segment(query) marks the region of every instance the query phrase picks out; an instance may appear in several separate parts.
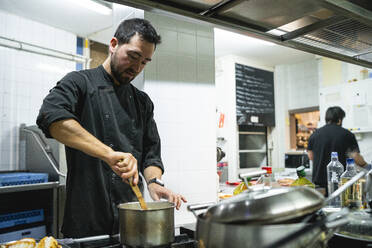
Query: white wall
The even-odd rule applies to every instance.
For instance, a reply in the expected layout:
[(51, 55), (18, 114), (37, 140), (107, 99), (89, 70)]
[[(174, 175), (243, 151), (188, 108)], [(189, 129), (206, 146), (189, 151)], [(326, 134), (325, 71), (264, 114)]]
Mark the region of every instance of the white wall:
[[(183, 194), (188, 200), (188, 204), (215, 201), (217, 196), (216, 191), (216, 178), (217, 174), (216, 167), (215, 93), (214, 74), (214, 44), (213, 29), (208, 26), (145, 12), (145, 19), (150, 20), (162, 37), (162, 43), (157, 48), (153, 57), (153, 61), (146, 66), (145, 73), (145, 91), (149, 94), (155, 105), (155, 116), (162, 142), (162, 156), (165, 168), (164, 180), (167, 187), (176, 192)], [(176, 211), (176, 225), (195, 221), (195, 217), (185, 209), (187, 204), (183, 204), (181, 211)]]
[[(18, 169), (18, 129), (20, 124), (35, 125), (37, 115), (43, 99), (48, 92), (65, 73), (75, 69), (75, 62), (68, 61), (21, 51), (0, 46), (0, 157), (0, 171), (14, 170)], [(18, 40), (61, 51), (74, 54), (76, 53), (76, 36), (68, 32), (0, 11), (0, 36), (12, 39)], [(5, 40), (0, 40), (2, 44)]]
[(285, 153), (290, 149), (289, 138), (289, 111), (299, 109), (319, 106), (318, 87), (319, 82), (318, 61), (315, 57), (313, 59), (294, 64), (279, 65), (275, 67), (274, 79), (275, 97), (275, 106), (276, 124), (271, 134), (271, 138), (273, 146), (272, 155), (272, 166), (278, 170), (285, 167)]
[[(371, 163), (372, 159), (372, 146), (371, 117), (372, 113), (371, 104), (371, 97), (372, 69), (368, 69), (368, 74), (371, 74), (371, 77), (364, 79), (361, 71), (367, 69), (360, 66), (355, 65), (327, 58), (322, 58), (319, 63), (320, 80), (319, 82), (320, 92), (323, 94), (320, 98), (320, 126), (325, 125), (325, 113), (328, 107), (333, 106), (339, 106), (343, 108), (346, 113), (346, 117), (343, 123), (343, 127), (348, 128), (359, 128), (363, 131), (351, 131), (355, 132), (361, 154), (365, 158), (366, 162)], [(355, 94), (356, 92), (360, 92), (360, 100), (363, 99), (363, 103), (358, 101)], [(337, 93), (333, 96), (340, 96), (338, 97), (332, 97), (326, 96), (331, 93)]]
[[(218, 129), (217, 133), (218, 137), (224, 137), (225, 141), (224, 145), (222, 147), (226, 154), (226, 160), (228, 163), (228, 180), (232, 182), (238, 180), (238, 167), (239, 163), (238, 144), (238, 135), (236, 115), (236, 94), (235, 63), (242, 64), (265, 70), (271, 71), (275, 68), (261, 64), (260, 64), (252, 60), (234, 55), (229, 55), (227, 56), (221, 57), (216, 60), (216, 76), (217, 102), (217, 106), (219, 111), (225, 114), (225, 121), (224, 128)], [(274, 79), (274, 87), (276, 83)]]

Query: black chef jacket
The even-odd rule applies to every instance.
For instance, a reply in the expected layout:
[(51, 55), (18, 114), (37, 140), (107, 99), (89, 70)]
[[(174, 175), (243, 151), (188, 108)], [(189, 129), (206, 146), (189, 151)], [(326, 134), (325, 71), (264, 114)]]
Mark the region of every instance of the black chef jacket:
[[(53, 122), (71, 118), (76, 120), (89, 132), (114, 150), (130, 153), (138, 160), (138, 168), (142, 174), (146, 167), (153, 165), (163, 169), (160, 153), (160, 140), (155, 122), (153, 118), (153, 104), (148, 95), (130, 84), (117, 86), (101, 64), (98, 68), (69, 73), (51, 90), (44, 100), (37, 119), (37, 123), (47, 137), (51, 137), (49, 127)], [(66, 201), (62, 233), (67, 237), (84, 237), (105, 234), (118, 234), (118, 217), (117, 204), (125, 202), (134, 201), (135, 197), (129, 185), (123, 182), (104, 161), (90, 156), (78, 150), (66, 146), (66, 157), (68, 170), (66, 184)], [(142, 180), (139, 184), (143, 190)]]
[(343, 165), (345, 171), (346, 167), (346, 160), (347, 152), (351, 151), (355, 151), (359, 152), (359, 148), (354, 134), (338, 125), (334, 124), (327, 124), (320, 128), (313, 133), (310, 137), (308, 145), (308, 150), (313, 151), (313, 170), (312, 179), (314, 183), (322, 187), (327, 188), (327, 177), (326, 166), (330, 163), (331, 159), (331, 152), (338, 152), (338, 159)]

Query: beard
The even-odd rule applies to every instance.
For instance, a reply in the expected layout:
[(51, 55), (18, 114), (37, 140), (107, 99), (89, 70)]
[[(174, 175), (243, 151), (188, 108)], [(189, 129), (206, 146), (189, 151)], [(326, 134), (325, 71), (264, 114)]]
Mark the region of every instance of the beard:
[[(136, 76), (134, 71), (130, 68), (120, 70), (119, 67), (116, 56), (116, 53), (113, 53), (112, 58), (110, 62), (110, 66), (112, 75), (114, 79), (118, 81), (120, 85), (125, 85), (130, 83), (135, 77)], [(124, 75), (124, 73), (129, 73), (135, 75), (131, 77), (130, 76)]]

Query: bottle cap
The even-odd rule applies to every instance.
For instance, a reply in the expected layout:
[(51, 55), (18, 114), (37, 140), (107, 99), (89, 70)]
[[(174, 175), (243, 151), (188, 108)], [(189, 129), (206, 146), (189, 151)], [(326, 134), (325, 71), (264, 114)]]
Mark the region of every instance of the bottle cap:
[(306, 176), (305, 167), (303, 166), (299, 166), (299, 168), (298, 166), (296, 170), (298, 177), (305, 177)]
[(331, 152), (331, 157), (338, 157), (338, 153), (336, 152)]
[(346, 159), (347, 164), (353, 164), (354, 163), (354, 159), (352, 158), (347, 158), (347, 161)]

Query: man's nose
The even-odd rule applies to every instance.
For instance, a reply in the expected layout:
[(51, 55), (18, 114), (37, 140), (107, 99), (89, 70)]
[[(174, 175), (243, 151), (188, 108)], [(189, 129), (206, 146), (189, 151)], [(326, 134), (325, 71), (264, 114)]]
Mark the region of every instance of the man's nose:
[(139, 73), (141, 70), (141, 62), (136, 62), (138, 63), (134, 63), (132, 67), (133, 70), (137, 73)]

